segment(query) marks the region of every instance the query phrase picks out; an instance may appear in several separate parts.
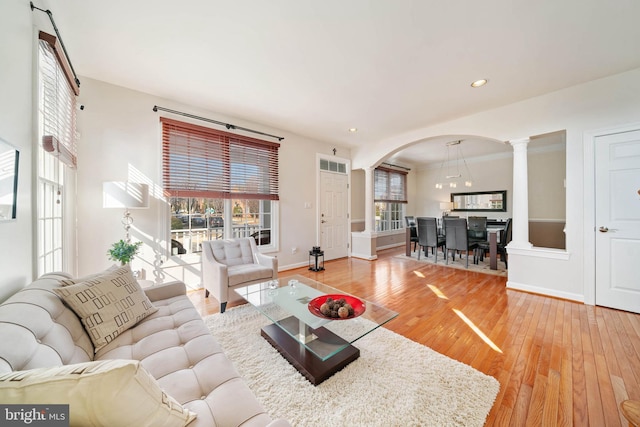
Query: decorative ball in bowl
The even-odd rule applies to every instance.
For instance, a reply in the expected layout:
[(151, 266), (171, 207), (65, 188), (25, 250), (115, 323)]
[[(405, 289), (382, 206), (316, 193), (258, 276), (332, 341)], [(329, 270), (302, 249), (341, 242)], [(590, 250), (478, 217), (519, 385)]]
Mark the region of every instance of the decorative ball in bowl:
[(315, 298), (308, 303), (308, 308), (311, 313), (323, 319), (338, 320), (345, 320), (355, 318), (363, 314), (366, 309), (364, 302), (357, 298), (349, 295), (334, 294), (320, 296)]

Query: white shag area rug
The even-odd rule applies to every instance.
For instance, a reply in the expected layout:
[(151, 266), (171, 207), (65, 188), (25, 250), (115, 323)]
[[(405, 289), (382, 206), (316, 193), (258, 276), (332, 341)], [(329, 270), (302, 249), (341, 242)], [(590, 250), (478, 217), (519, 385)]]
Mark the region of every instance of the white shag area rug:
[(294, 426), (404, 426), (483, 426), (500, 388), (497, 380), (474, 369), (382, 327), (353, 343), (360, 351), (360, 357), (320, 385), (314, 387), (260, 335), (260, 328), (270, 322), (252, 306), (244, 305), (205, 318), (206, 324), (271, 417), (287, 419)]

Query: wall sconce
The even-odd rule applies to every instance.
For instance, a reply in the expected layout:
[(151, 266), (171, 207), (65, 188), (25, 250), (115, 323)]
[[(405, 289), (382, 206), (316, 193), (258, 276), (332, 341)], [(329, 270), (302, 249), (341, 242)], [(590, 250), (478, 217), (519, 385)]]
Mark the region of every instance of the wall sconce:
[(112, 182), (103, 182), (103, 208), (118, 208), (126, 210), (121, 221), (125, 230), (125, 237), (127, 243), (131, 241), (129, 231), (133, 222), (133, 218), (128, 209), (143, 209), (149, 207), (149, 186), (145, 184), (129, 182)]

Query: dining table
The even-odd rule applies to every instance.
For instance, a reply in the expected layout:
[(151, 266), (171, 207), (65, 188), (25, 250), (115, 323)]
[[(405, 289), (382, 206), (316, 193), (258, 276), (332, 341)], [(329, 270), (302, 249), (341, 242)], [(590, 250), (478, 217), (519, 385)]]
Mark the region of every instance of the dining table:
[[(487, 231), (489, 246), (489, 266), (491, 270), (497, 270), (497, 247), (498, 243), (501, 239), (503, 230), (504, 232), (505, 226), (503, 225), (492, 225), (487, 227)], [(405, 252), (405, 256), (411, 256), (411, 231), (408, 226), (405, 230), (406, 235)]]
[(488, 226), (487, 231), (489, 246), (490, 261), (489, 265), (491, 270), (497, 270), (497, 245), (500, 235), (504, 229), (504, 227), (500, 228), (494, 227), (489, 228)]

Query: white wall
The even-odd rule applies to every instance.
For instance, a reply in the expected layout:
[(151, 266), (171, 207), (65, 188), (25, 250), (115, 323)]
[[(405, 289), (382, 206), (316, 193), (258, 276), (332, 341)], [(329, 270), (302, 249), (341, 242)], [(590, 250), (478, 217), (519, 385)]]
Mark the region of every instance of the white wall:
[(528, 188), (529, 202), (529, 220), (566, 220), (566, 193), (564, 184), (566, 173), (566, 149), (564, 145), (551, 151), (542, 151), (536, 152), (531, 149), (528, 153), (528, 160), (529, 184)]
[(0, 301), (30, 282), (33, 274), (32, 229), (32, 153), (31, 144), (32, 140), (33, 114), (32, 106), (33, 88), (32, 68), (34, 51), (34, 35), (32, 25), (32, 14), (28, 2), (21, 0), (3, 0), (0, 4), (0, 42), (0, 110), (0, 138), (13, 145), (20, 151), (17, 215), (16, 221), (0, 222), (0, 239), (2, 250), (0, 258)]
[[(154, 105), (234, 124), (285, 137), (280, 143), (280, 245), (277, 254), (281, 269), (308, 264), (308, 250), (316, 244), (316, 185), (315, 181), (316, 153), (329, 154), (334, 146), (311, 140), (280, 130), (274, 129), (166, 100), (143, 93), (83, 77), (80, 101), (86, 106), (79, 116), (78, 125), (81, 135), (79, 146), (78, 191), (79, 274), (84, 275), (102, 269), (109, 264), (106, 253), (111, 244), (124, 236), (120, 221), (122, 211), (102, 208), (102, 181), (131, 180), (149, 183), (153, 199), (149, 210), (132, 210), (134, 221), (132, 237), (145, 243), (141, 257), (133, 262), (133, 269), (145, 269), (147, 279), (158, 280), (153, 271), (162, 272), (161, 280), (179, 279), (196, 288), (200, 282), (199, 256), (167, 259), (166, 244), (168, 221), (168, 208), (162, 196), (160, 113), (151, 111)], [(340, 157), (350, 158), (349, 150), (337, 146)], [(190, 121), (200, 125), (207, 124), (179, 116), (167, 115), (178, 120)], [(305, 202), (311, 203), (313, 209), (304, 209)], [(297, 254), (292, 253), (292, 247), (298, 248)]]
[(594, 207), (585, 205), (585, 180), (583, 135), (588, 131), (638, 122), (640, 115), (640, 68), (628, 72), (575, 86), (545, 95), (426, 128), (416, 130), (367, 146), (365, 150), (352, 152), (352, 164), (354, 168), (364, 168), (375, 164), (389, 153), (429, 137), (454, 134), (475, 135), (505, 141), (566, 129), (566, 149), (567, 197), (566, 210), (567, 224), (566, 233), (567, 251), (518, 251), (509, 256), (509, 286), (581, 301), (585, 294), (585, 270), (593, 269), (595, 255), (591, 249), (585, 254), (585, 234), (595, 232), (585, 229), (584, 212)]
[[(459, 186), (452, 189), (445, 184), (442, 189), (435, 189), (435, 181), (442, 180), (442, 172), (439, 165), (417, 170), (410, 175), (416, 176), (416, 191), (410, 194), (411, 213), (417, 216), (441, 216), (442, 212), (439, 207), (439, 202), (449, 202), (451, 193), (507, 190), (507, 212), (483, 212), (482, 215), (490, 218), (505, 219), (512, 216), (513, 202), (513, 154), (509, 153), (496, 156), (465, 159), (474, 182), (472, 187)], [(529, 167), (529, 214), (531, 219), (565, 219), (565, 195), (564, 186), (566, 157), (564, 145), (552, 147), (548, 149), (537, 149), (532, 144), (528, 153)], [(457, 212), (453, 214), (465, 217), (474, 214), (470, 212)]]
[[(511, 155), (502, 155), (491, 158), (478, 160), (467, 159), (467, 164), (473, 180), (473, 187), (458, 186), (452, 189), (445, 185), (440, 189), (435, 188), (436, 181), (443, 176), (439, 166), (432, 168), (419, 170), (417, 174), (417, 189), (414, 212), (419, 216), (439, 217), (443, 214), (440, 208), (440, 202), (450, 202), (450, 193), (456, 193), (472, 191), (494, 191), (507, 190), (507, 212), (485, 212), (481, 214), (493, 219), (505, 219), (512, 216), (512, 193), (513, 160)], [(451, 214), (464, 217), (474, 214), (469, 212), (454, 212)]]

